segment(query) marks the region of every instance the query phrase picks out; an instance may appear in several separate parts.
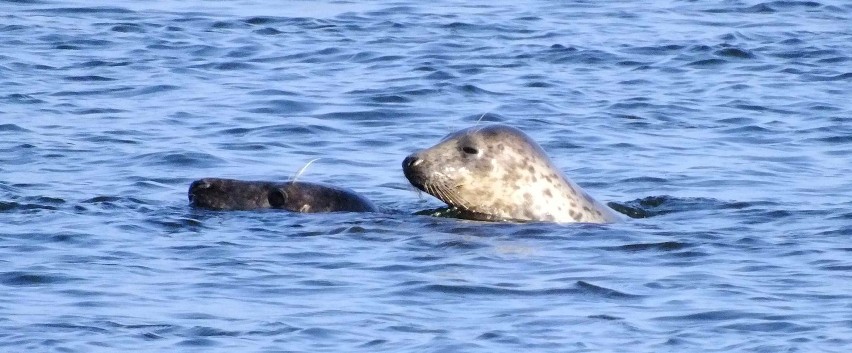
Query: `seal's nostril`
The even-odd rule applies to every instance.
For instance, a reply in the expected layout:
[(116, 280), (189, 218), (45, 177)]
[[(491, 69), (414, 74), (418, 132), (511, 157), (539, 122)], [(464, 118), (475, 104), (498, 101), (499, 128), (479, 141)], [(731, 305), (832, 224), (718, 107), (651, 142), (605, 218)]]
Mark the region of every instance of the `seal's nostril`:
[(414, 156), (409, 156), (404, 159), (403, 163), (402, 163), (404, 168), (410, 168), (415, 167), (421, 163), (422, 163), (422, 160)]
[(190, 187), (190, 191), (201, 189), (206, 189), (211, 187), (212, 186), (210, 182), (206, 179), (200, 179), (191, 183)]

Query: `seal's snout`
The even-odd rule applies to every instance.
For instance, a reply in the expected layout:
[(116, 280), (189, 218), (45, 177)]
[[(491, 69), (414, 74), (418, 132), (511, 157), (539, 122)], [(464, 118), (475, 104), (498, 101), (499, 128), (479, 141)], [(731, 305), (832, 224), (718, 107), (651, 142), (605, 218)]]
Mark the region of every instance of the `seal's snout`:
[(421, 163), (422, 163), (422, 160), (414, 155), (410, 155), (404, 159), (402, 164), (404, 170), (410, 169), (415, 167)]
[(201, 179), (195, 181), (191, 183), (190, 188), (189, 186), (188, 196), (190, 203), (194, 204), (198, 202), (199, 194), (204, 191), (201, 191), (207, 189), (212, 186), (210, 182), (206, 179)]
[(421, 166), (424, 161), (415, 154), (411, 154), (403, 160), (402, 165), (403, 172), (405, 176), (409, 181), (413, 185), (418, 188), (422, 189), (422, 166)]
[(419, 158), (416, 154), (412, 154), (405, 158), (402, 163), (402, 167), (404, 174), (409, 181), (416, 185), (419, 178), (415, 177), (415, 175), (421, 174), (417, 171), (423, 168), (422, 167), (418, 168), (423, 162), (423, 159)]

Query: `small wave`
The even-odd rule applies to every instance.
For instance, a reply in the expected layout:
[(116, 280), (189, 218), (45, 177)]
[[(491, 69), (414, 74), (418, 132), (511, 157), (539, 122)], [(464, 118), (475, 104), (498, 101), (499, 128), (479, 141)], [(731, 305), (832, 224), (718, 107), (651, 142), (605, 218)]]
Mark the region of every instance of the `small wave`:
[(672, 213), (688, 211), (715, 209), (727, 209), (731, 208), (736, 209), (745, 208), (756, 205), (742, 202), (726, 202), (710, 198), (679, 198), (666, 195), (659, 196), (650, 196), (623, 203), (611, 202), (607, 204), (617, 211), (626, 215), (632, 218), (647, 218)]
[(459, 294), (482, 295), (504, 295), (527, 296), (549, 295), (572, 294), (576, 294), (580, 292), (577, 288), (558, 288), (531, 290), (525, 290), (513, 289), (479, 285), (453, 285), (431, 284), (416, 289), (415, 291), (419, 291), (436, 292), (446, 294)]
[(223, 330), (215, 328), (209, 327), (197, 326), (188, 330), (186, 333), (188, 336), (209, 337), (234, 337), (239, 336), (243, 333), (239, 331), (233, 331)]
[(380, 121), (385, 122), (389, 120), (398, 119), (405, 117), (406, 113), (401, 112), (389, 109), (377, 109), (373, 110), (357, 111), (335, 112), (322, 114), (315, 117), (322, 119), (348, 121)]
[(84, 76), (68, 76), (64, 77), (65, 80), (75, 82), (103, 82), (114, 81), (115, 79), (107, 77), (95, 75), (88, 75)]
[(253, 25), (260, 25), (279, 24), (288, 20), (287, 18), (283, 18), (267, 16), (260, 16), (248, 18), (243, 20), (245, 23)]
[(146, 32), (143, 26), (137, 24), (131, 23), (126, 23), (122, 24), (114, 25), (110, 30), (115, 32), (122, 33), (144, 33)]
[(153, 165), (151, 166), (167, 165), (184, 168), (189, 166), (198, 167), (210, 167), (220, 165), (226, 161), (210, 154), (197, 152), (156, 152), (139, 155), (138, 158), (142, 165)]
[(39, 204), (27, 203), (22, 203), (11, 201), (0, 201), (0, 212), (14, 211), (23, 210), (55, 210), (59, 209), (56, 206)]
[(735, 323), (723, 326), (724, 328), (738, 331), (749, 332), (784, 332), (793, 333), (810, 331), (814, 330), (815, 326), (805, 326), (785, 321), (764, 322), (759, 322)]
[(820, 75), (815, 75), (807, 74), (809, 75), (804, 75), (804, 79), (808, 81), (815, 82), (821, 82), (840, 81), (844, 81), (852, 79), (852, 72), (848, 72), (842, 74), (826, 76)]
[(622, 292), (612, 289), (601, 286), (596, 285), (583, 281), (577, 281), (576, 286), (584, 293), (606, 298), (627, 299), (632, 299), (645, 297), (642, 295), (638, 295)]
[(133, 91), (133, 88), (128, 86), (119, 86), (119, 87), (99, 89), (89, 90), (67, 91), (57, 91), (50, 94), (50, 96), (61, 97), (86, 96), (91, 96), (106, 95), (123, 92)]
[(752, 52), (745, 50), (737, 48), (724, 48), (726, 49), (721, 49), (714, 52), (715, 55), (725, 57), (731, 58), (750, 59), (755, 58), (755, 56)]
[(769, 14), (774, 13), (777, 11), (766, 3), (761, 3), (752, 6), (746, 7), (740, 7), (732, 6), (721, 8), (712, 8), (703, 11), (710, 13), (741, 13), (764, 14)]
[(688, 65), (686, 66), (699, 67), (714, 67), (728, 63), (726, 60), (713, 58), (714, 59), (706, 59), (693, 61), (685, 65)]
[(222, 71), (232, 71), (251, 70), (256, 69), (257, 66), (253, 64), (242, 62), (221, 62), (219, 63), (209, 63), (191, 66), (189, 68), (204, 69), (208, 69)]
[(554, 84), (552, 84), (547, 82), (539, 81), (534, 81), (532, 82), (528, 82), (524, 84), (525, 87), (534, 88), (547, 88), (554, 87)]
[(186, 339), (178, 342), (175, 344), (179, 346), (198, 347), (214, 347), (220, 345), (217, 341), (209, 339), (203, 338), (193, 338), (191, 339)]
[(682, 51), (686, 46), (682, 45), (672, 44), (667, 44), (669, 45), (651, 46), (633, 47), (625, 49), (624, 52), (641, 55), (670, 55)]
[(31, 132), (31, 131), (20, 126), (15, 124), (0, 124), (0, 132)]
[[(660, 184), (667, 183), (668, 179), (656, 177), (642, 176), (644, 177), (635, 177), (623, 179), (620, 181), (623, 183), (658, 183)], [(615, 147), (623, 147), (621, 146), (612, 146)], [(633, 147), (631, 146), (622, 146), (625, 147)]]
[[(57, 210), (59, 206), (65, 204), (66, 200), (61, 198), (41, 196), (31, 197), (24, 197), (20, 198), (14, 195), (10, 201), (0, 201), (0, 212), (13, 211), (42, 210)], [(17, 188), (19, 185), (15, 185)]]
[(98, 49), (110, 46), (114, 44), (114, 42), (107, 40), (85, 39), (74, 39), (55, 45), (55, 49), (70, 50), (76, 50), (89, 49), (87, 50)]
[(441, 81), (448, 80), (453, 80), (458, 78), (458, 77), (452, 74), (445, 71), (440, 70), (436, 70), (423, 77), (424, 79), (431, 80), (437, 80)]
[(210, 28), (213, 29), (232, 29), (248, 27), (243, 23), (238, 22), (233, 20), (231, 21), (215, 21), (210, 24)]
[(58, 274), (50, 274), (29, 272), (17, 271), (8, 272), (0, 273), (0, 284), (8, 286), (19, 286), (21, 287), (49, 285), (70, 282), (76, 279)]
[(708, 311), (683, 315), (669, 316), (662, 316), (655, 318), (656, 320), (669, 321), (694, 321), (699, 322), (722, 321), (744, 319), (757, 317), (763, 314), (733, 310), (715, 310), (713, 311)]
[(472, 84), (465, 84), (457, 87), (458, 91), (468, 94), (474, 94), (495, 95), (502, 95), (503, 93), (488, 90), (484, 89)]
[(86, 208), (84, 205), (92, 205), (102, 209), (139, 209), (141, 206), (149, 204), (141, 199), (125, 196), (100, 195), (80, 201), (81, 207)]
[(620, 57), (611, 53), (599, 50), (589, 49), (580, 50), (572, 47), (565, 47), (557, 44), (551, 47), (548, 51), (541, 54), (541, 58), (549, 62), (557, 64), (568, 64), (573, 63), (590, 65), (595, 64), (610, 63), (624, 60)]
[[(280, 124), (253, 128), (252, 135), (256, 136), (280, 138), (282, 136), (288, 136), (290, 137), (302, 135), (311, 136), (317, 136), (332, 133), (341, 133), (341, 130), (326, 125), (312, 124)], [(322, 143), (318, 139), (315, 143)]]
[(283, 32), (274, 28), (268, 27), (267, 28), (259, 29), (254, 31), (254, 33), (262, 35), (267, 35), (272, 36), (281, 34), (285, 32)]
[(831, 144), (837, 144), (846, 145), (852, 142), (852, 135), (838, 135), (834, 136), (831, 136), (819, 138), (816, 140), (823, 142)]
[(93, 60), (85, 61), (80, 63), (69, 66), (68, 68), (86, 68), (107, 67), (117, 67), (130, 65), (130, 62), (126, 61), (115, 61)]
[(127, 112), (124, 110), (113, 108), (87, 108), (83, 109), (74, 110), (73, 113), (79, 115), (103, 114), (117, 114)]
[(109, 7), (105, 6), (103, 7), (96, 6), (94, 7), (62, 7), (48, 8), (33, 10), (29, 10), (32, 12), (48, 13), (64, 15), (73, 14), (131, 14), (136, 12), (131, 10), (119, 7)]
[(667, 242), (651, 243), (639, 243), (608, 247), (601, 247), (605, 250), (609, 250), (631, 252), (639, 252), (651, 250), (652, 251), (675, 251), (684, 249), (692, 246), (691, 244), (682, 242), (672, 241), (665, 241)]
[[(0, 97), (0, 101), (11, 103), (20, 104), (36, 104), (45, 103), (45, 101), (26, 94), (21, 94), (18, 93), (14, 94), (10, 94), (4, 97)], [(2, 124), (5, 125), (11, 125), (9, 124)]]
[(766, 3), (767, 5), (779, 8), (787, 9), (791, 9), (799, 7), (812, 8), (821, 7), (824, 5), (819, 2), (813, 1), (790, 1), (781, 0), (777, 1), (771, 1)]
[(99, 327), (88, 325), (83, 325), (67, 323), (49, 323), (47, 324), (36, 324), (36, 326), (53, 331), (57, 330), (59, 331), (78, 332), (82, 331), (87, 332), (92, 332), (100, 334), (110, 333), (105, 329)]
[(296, 92), (277, 89), (261, 89), (257, 90), (248, 92), (248, 94), (252, 95), (263, 96), (299, 96), (302, 94)]
[(27, 30), (28, 28), (27, 26), (19, 25), (4, 25), (0, 26), (0, 32), (11, 32)]
[[(577, 281), (574, 287), (534, 289), (523, 289), (481, 285), (459, 285), (429, 284), (418, 287), (413, 291), (422, 291), (437, 292), (447, 294), (493, 295), (504, 296), (502, 295), (515, 296), (539, 296), (562, 295), (592, 295), (607, 298), (626, 299), (640, 298), (644, 296), (630, 294), (599, 286), (583, 281)], [(408, 293), (411, 289), (405, 291)]]
[(286, 99), (279, 99), (275, 100), (258, 102), (251, 105), (260, 105), (260, 107), (249, 109), (248, 111), (253, 113), (264, 114), (284, 115), (296, 113), (302, 113), (311, 111), (316, 109), (317, 105), (311, 102)]

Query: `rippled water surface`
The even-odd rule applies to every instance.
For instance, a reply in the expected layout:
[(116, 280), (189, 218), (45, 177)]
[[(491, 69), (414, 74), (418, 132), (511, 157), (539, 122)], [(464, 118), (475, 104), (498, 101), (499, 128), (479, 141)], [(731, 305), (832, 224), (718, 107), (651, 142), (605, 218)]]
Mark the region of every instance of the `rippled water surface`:
[[(852, 6), (847, 1), (647, 1), (625, 2), (510, 1), (230, 2), (67, 2), (0, 0), (0, 351), (79, 352), (157, 351), (250, 352), (490, 352), (557, 351), (850, 352), (852, 343)], [(638, 218), (614, 225), (484, 223), (414, 214), (443, 204), (410, 188), (399, 167), (404, 156), (480, 119), (518, 126), (539, 142), (566, 174), (597, 197)], [(379, 213), (295, 214), (275, 211), (225, 212), (194, 210), (187, 205), (186, 188), (201, 176), (284, 181), (317, 157), (301, 178), (354, 188), (385, 209)]]

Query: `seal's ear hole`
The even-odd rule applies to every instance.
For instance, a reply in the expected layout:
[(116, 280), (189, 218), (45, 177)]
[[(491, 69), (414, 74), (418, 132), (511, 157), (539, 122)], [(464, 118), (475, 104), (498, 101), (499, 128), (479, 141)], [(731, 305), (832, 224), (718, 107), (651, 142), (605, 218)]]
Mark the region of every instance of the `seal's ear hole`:
[(465, 153), (473, 155), (478, 154), (478, 150), (475, 148), (468, 146), (464, 146), (462, 149)]
[(287, 199), (286, 193), (282, 189), (278, 188), (280, 189), (275, 189), (269, 191), (268, 197), (268, 202), (272, 208), (282, 208), (285, 206)]

